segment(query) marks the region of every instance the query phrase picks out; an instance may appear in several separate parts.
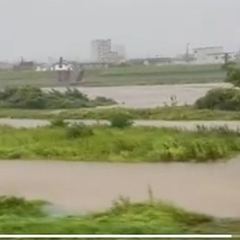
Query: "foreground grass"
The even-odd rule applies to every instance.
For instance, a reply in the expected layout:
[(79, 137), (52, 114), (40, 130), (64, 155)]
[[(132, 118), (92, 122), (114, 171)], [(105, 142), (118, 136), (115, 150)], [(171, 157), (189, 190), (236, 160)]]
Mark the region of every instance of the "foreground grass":
[[(0, 233), (11, 234), (77, 234), (155, 234), (214, 234), (227, 233), (235, 234), (240, 233), (240, 221), (232, 219), (216, 219), (212, 217), (204, 215), (188, 212), (181, 209), (162, 202), (158, 202), (154, 200), (150, 200), (144, 203), (138, 203), (134, 204), (125, 198), (121, 198), (115, 202), (111, 208), (104, 212), (95, 213), (82, 216), (54, 217), (42, 212), (42, 208), (40, 204), (13, 197), (0, 197)], [(1, 209), (5, 209), (4, 213)]]
[(23, 128), (19, 129), (4, 126), (0, 127), (0, 159), (52, 159), (67, 160), (90, 161), (130, 162), (168, 162), (175, 161), (186, 162), (190, 161), (203, 162), (214, 160), (222, 159), (230, 157), (240, 151), (240, 142), (239, 133), (223, 128), (212, 130), (201, 128), (196, 132), (174, 129), (143, 127), (132, 127), (124, 129), (120, 129), (103, 126), (88, 127), (80, 125), (79, 128), (77, 125), (72, 128), (68, 127), (44, 127), (32, 129), (27, 129)]
[(93, 109), (89, 108), (61, 110), (32, 110), (10, 109), (0, 109), (0, 118), (8, 118), (43, 119), (54, 119), (57, 117), (67, 119), (95, 119), (99, 120), (104, 119), (108, 119), (112, 116), (121, 113), (125, 113), (133, 119), (148, 120), (177, 120), (181, 121), (192, 120), (240, 120), (240, 112), (211, 110), (201, 110), (197, 109), (192, 106), (168, 106), (164, 107), (141, 109), (117, 108), (95, 108)]

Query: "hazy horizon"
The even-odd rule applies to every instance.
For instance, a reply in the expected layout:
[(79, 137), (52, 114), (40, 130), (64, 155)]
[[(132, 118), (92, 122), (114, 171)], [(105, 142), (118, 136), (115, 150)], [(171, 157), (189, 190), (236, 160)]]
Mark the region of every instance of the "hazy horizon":
[(134, 58), (159, 55), (164, 56), (173, 56), (177, 54), (184, 53), (187, 43), (191, 43), (191, 47), (200, 47), (220, 45), (227, 51), (238, 51), (240, 47), (240, 29), (237, 25), (240, 21), (240, 0), (234, 0), (33, 0), (0, 0), (0, 27), (1, 31), (0, 38), (0, 60), (19, 60), (22, 55), (27, 60), (46, 61), (49, 56), (57, 59), (60, 55), (66, 58), (84, 60), (90, 59), (90, 41), (99, 38), (111, 38), (114, 44), (121, 44), (125, 46), (128, 57)]

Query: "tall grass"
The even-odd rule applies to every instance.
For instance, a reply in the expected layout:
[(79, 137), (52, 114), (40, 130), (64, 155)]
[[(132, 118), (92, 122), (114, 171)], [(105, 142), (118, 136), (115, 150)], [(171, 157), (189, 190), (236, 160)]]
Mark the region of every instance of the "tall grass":
[(239, 133), (231, 131), (227, 128), (209, 129), (201, 128), (195, 132), (176, 129), (141, 127), (133, 127), (121, 129), (101, 126), (90, 127), (78, 126), (72, 126), (73, 129), (69, 130), (69, 127), (45, 127), (33, 129), (17, 129), (2, 126), (0, 129), (0, 159), (50, 159), (88, 161), (132, 162), (170, 162), (174, 161), (183, 162), (193, 161), (200, 162), (222, 159), (230, 157), (240, 151), (240, 142)]
[[(169, 204), (159, 201), (148, 201), (141, 203), (133, 203), (128, 199), (122, 197), (115, 201), (112, 207), (106, 211), (89, 214), (85, 216), (57, 217), (43, 215), (34, 215), (26, 209), (26, 206), (33, 204), (23, 199), (11, 198), (4, 202), (8, 204), (6, 208), (5, 215), (0, 215), (0, 233), (5, 234), (77, 234), (195, 234), (214, 234), (227, 233), (236, 234), (240, 232), (240, 221), (232, 219), (216, 219), (210, 216), (203, 215), (189, 212)], [(18, 208), (24, 210), (20, 213), (13, 215), (10, 206), (15, 207), (15, 202), (19, 203)], [(38, 206), (39, 212), (42, 209)], [(22, 215), (25, 210), (26, 215)]]
[(2, 109), (0, 111), (0, 117), (2, 118), (6, 117), (17, 118), (44, 119), (55, 119), (56, 117), (64, 119), (110, 119), (113, 115), (124, 114), (128, 115), (133, 119), (156, 120), (178, 120), (182, 121), (193, 120), (240, 120), (240, 112), (212, 110), (204, 109), (196, 109), (192, 106), (165, 106), (167, 107), (149, 108), (141, 109), (119, 108), (93, 109), (89, 108), (75, 109), (71, 109), (58, 111), (48, 110), (36, 110)]

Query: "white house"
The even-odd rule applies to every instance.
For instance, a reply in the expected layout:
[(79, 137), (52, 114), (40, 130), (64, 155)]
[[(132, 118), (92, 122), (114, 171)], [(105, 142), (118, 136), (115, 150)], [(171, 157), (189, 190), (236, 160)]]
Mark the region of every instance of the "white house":
[(230, 52), (228, 53), (223, 51), (223, 47), (219, 46), (215, 46), (217, 47), (213, 47), (197, 48), (193, 49), (194, 61), (195, 64), (223, 64), (225, 61), (225, 57), (227, 53), (228, 59), (228, 60), (232, 61), (236, 60), (236, 53), (234, 52)]
[(221, 53), (209, 54), (208, 56), (210, 64), (211, 63), (219, 64), (223, 64), (225, 61), (226, 56), (227, 54), (228, 61), (235, 61), (236, 59), (236, 53), (234, 52), (231, 52), (227, 53)]
[(67, 61), (63, 61), (62, 63), (62, 67), (59, 62), (52, 65), (50, 69), (52, 71), (70, 71), (68, 70), (72, 71), (73, 70), (73, 66), (69, 63)]
[(36, 71), (39, 72), (44, 72), (49, 70), (49, 66), (48, 66), (44, 64), (40, 65), (39, 64), (36, 68)]

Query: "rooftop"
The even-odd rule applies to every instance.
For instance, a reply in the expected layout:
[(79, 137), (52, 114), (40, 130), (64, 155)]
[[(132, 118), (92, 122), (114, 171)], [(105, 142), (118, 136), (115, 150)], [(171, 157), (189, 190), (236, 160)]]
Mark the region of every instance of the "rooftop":
[(202, 50), (209, 49), (220, 48), (224, 48), (221, 46), (211, 46), (209, 47), (205, 47), (195, 48), (192, 50)]

